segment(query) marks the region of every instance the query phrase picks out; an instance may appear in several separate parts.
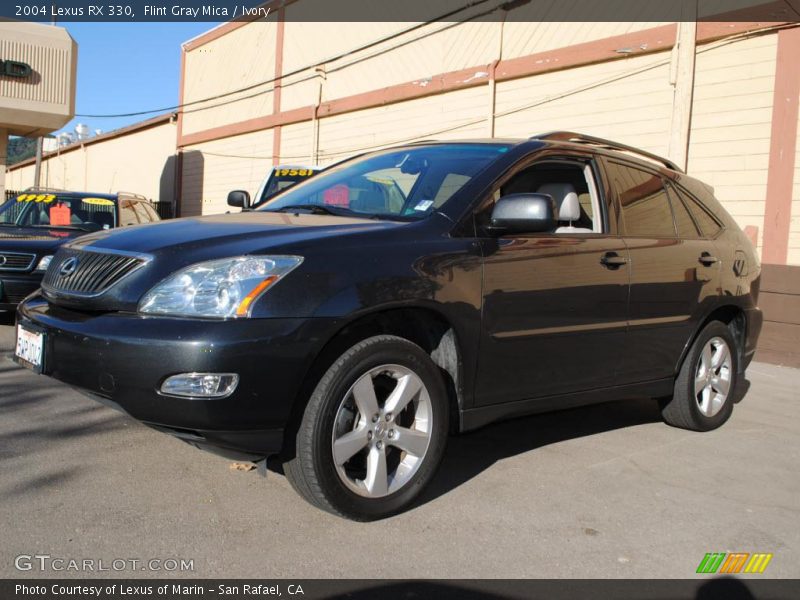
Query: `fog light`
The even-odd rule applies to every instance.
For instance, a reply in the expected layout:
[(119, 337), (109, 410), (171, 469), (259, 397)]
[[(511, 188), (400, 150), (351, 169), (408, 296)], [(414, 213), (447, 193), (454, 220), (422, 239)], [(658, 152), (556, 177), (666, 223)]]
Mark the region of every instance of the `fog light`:
[(239, 376), (233, 373), (185, 373), (168, 377), (161, 386), (161, 393), (175, 396), (201, 398), (220, 398), (228, 396), (234, 392), (238, 384)]

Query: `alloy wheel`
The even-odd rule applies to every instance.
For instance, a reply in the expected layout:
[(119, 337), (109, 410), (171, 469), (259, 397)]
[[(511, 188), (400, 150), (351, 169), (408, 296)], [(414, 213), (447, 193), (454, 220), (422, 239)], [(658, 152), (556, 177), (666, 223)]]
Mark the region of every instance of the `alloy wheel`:
[(705, 417), (713, 417), (721, 410), (727, 399), (730, 390), (733, 373), (731, 353), (727, 343), (720, 337), (712, 337), (704, 346), (700, 355), (695, 376), (694, 389), (695, 398), (700, 411)]
[(376, 498), (387, 496), (403, 488), (415, 475), (427, 454), (431, 439), (433, 412), (429, 394), (421, 378), (407, 367), (394, 364), (386, 364), (371, 369), (354, 383), (341, 401), (335, 418), (332, 437), (332, 455), (338, 476), (348, 489), (363, 497)]

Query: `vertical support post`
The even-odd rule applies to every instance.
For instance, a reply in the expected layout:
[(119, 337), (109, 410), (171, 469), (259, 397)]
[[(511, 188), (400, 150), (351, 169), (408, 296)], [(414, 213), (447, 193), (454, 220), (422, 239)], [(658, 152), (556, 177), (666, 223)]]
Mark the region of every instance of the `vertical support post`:
[(324, 65), (316, 67), (318, 79), (318, 84), (317, 97), (314, 105), (312, 117), (312, 130), (311, 149), (310, 162), (312, 166), (318, 164), (319, 158), (319, 123), (318, 112), (321, 104), (323, 84), (326, 78), (326, 73)]
[(498, 23), (498, 33), (497, 37), (498, 43), (496, 58), (489, 66), (488, 97), (487, 130), (488, 137), (494, 137), (495, 133), (496, 92), (496, 68), (502, 59), (503, 47), (504, 27), (507, 11), (503, 10), (502, 17)]
[(696, 42), (697, 26), (696, 18), (697, 12), (696, 0), (683, 0), (682, 13), (683, 21), (678, 23), (676, 38), (676, 43), (673, 49), (673, 61), (671, 65), (671, 82), (674, 86), (674, 90), (671, 121), (668, 151), (669, 158), (683, 169), (687, 170), (695, 73)]
[(36, 141), (35, 167), (34, 172), (34, 187), (38, 188), (41, 187), (41, 170), (43, 147), (43, 139), (40, 135)]
[[(276, 35), (275, 60), (274, 74), (275, 80), (273, 95), (273, 114), (278, 115), (281, 111), (282, 86), (284, 41), (285, 29), (285, 7), (281, 6), (277, 12)], [(272, 161), (274, 167), (280, 163), (282, 129), (281, 125), (276, 125), (273, 129), (273, 138)]]
[(789, 242), (791, 225), (798, 124), (798, 114), (800, 99), (800, 71), (797, 66), (797, 58), (800, 51), (800, 27), (778, 31), (778, 38), (768, 170), (763, 235), (762, 263), (787, 264), (789, 257)]

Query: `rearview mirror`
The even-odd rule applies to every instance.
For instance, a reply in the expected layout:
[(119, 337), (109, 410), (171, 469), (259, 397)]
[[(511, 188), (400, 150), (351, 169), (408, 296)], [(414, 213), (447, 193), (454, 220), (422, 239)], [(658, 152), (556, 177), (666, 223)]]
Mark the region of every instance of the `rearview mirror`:
[(248, 192), (243, 190), (235, 190), (230, 192), (227, 197), (227, 203), (229, 206), (238, 207), (244, 210), (248, 210), (250, 207), (250, 197)]
[(534, 193), (520, 193), (503, 196), (496, 203), (492, 212), (490, 228), (499, 233), (531, 233), (553, 231), (556, 227), (554, 199), (549, 195)]

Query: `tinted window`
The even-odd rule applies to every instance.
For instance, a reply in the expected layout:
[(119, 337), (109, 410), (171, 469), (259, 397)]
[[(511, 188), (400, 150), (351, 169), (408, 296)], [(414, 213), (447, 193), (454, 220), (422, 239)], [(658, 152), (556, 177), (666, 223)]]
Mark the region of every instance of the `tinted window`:
[(160, 216), (153, 206), (149, 203), (142, 203), (149, 217), (149, 220), (153, 222), (162, 220)]
[(681, 189), (676, 187), (677, 192), (688, 208), (701, 230), (703, 237), (713, 237), (720, 231), (721, 227), (717, 221), (691, 196)]
[(616, 191), (621, 206), (626, 235), (649, 237), (675, 237), (675, 227), (668, 197), (660, 176), (609, 160), (608, 165), (610, 179)]
[(137, 216), (140, 223), (147, 223), (151, 220), (145, 208), (144, 203), (140, 202), (133, 202), (133, 208)]
[(122, 226), (137, 225), (139, 222), (133, 208), (134, 202), (129, 200), (120, 200), (119, 204), (120, 208), (120, 225)]
[(674, 187), (670, 186), (670, 198), (672, 205), (678, 236), (683, 239), (699, 239), (700, 233), (692, 217), (681, 199), (677, 193)]

